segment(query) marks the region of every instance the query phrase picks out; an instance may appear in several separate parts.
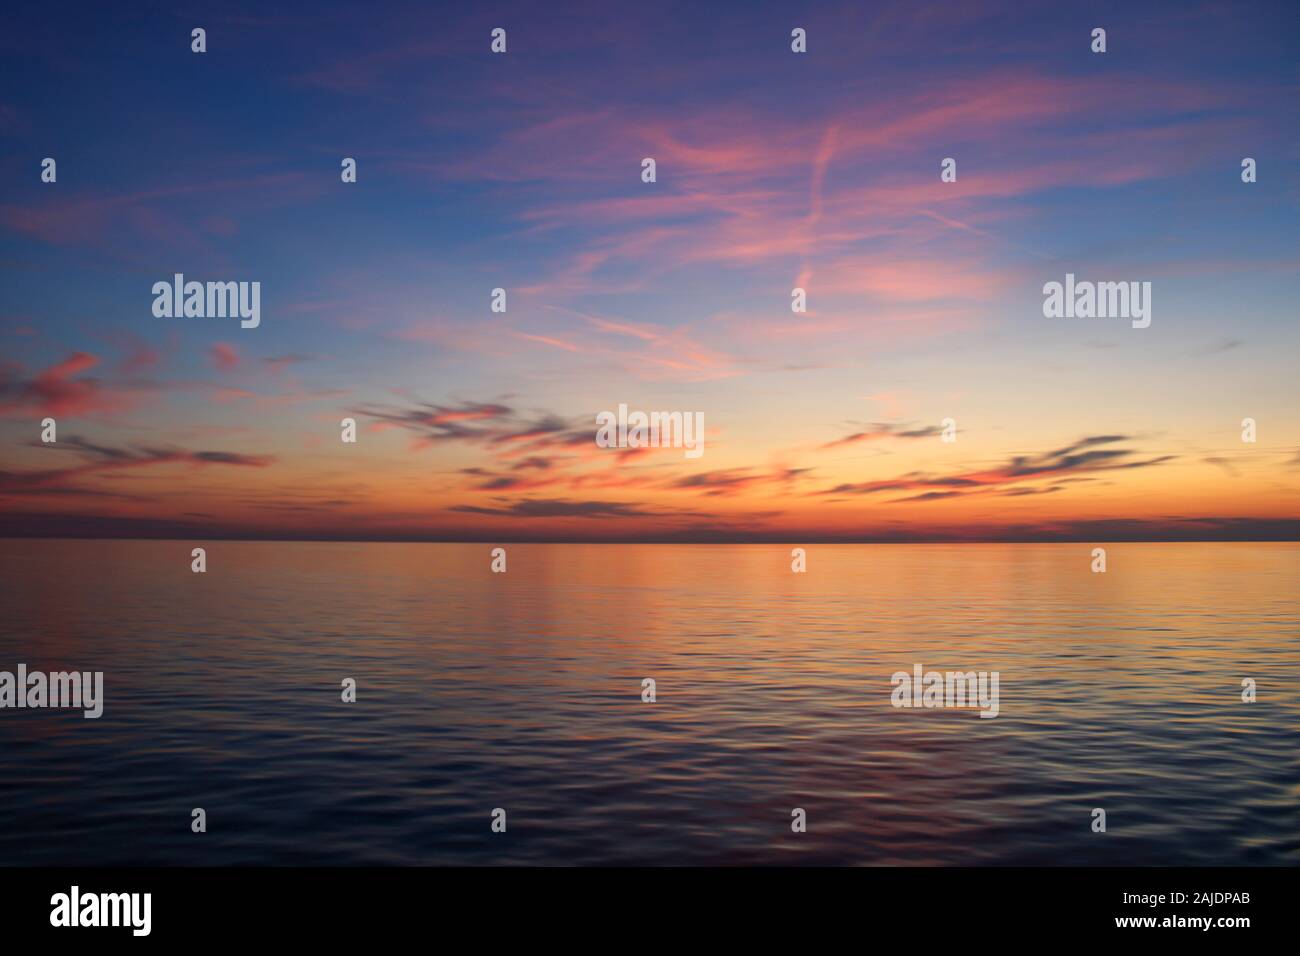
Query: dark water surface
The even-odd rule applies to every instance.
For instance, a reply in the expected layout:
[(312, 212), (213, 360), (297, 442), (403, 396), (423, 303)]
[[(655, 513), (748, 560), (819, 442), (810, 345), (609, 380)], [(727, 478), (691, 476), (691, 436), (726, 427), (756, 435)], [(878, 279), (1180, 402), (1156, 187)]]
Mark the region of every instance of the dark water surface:
[[(1089, 572), (1091, 545), (810, 546), (808, 574), (791, 574), (789, 547), (508, 545), (508, 573), (489, 573), (489, 545), (207, 542), (208, 573), (190, 573), (190, 542), (0, 541), (0, 670), (104, 670), (106, 705), (99, 721), (74, 711), (0, 710), (0, 864), (1300, 864), (1300, 544), (1120, 544), (1109, 546), (1107, 574)], [(999, 670), (1001, 714), (892, 708), (890, 675), (919, 663), (927, 670)], [(191, 808), (207, 810), (208, 833), (190, 832)], [(790, 832), (793, 807), (807, 809), (807, 833)], [(1108, 833), (1091, 832), (1092, 808), (1106, 809)], [(344, 677), (357, 679), (357, 703), (339, 700)], [(657, 702), (641, 702), (641, 678), (657, 680)], [(1257, 680), (1258, 702), (1241, 702), (1243, 677)], [(489, 830), (495, 807), (507, 809), (507, 833)]]

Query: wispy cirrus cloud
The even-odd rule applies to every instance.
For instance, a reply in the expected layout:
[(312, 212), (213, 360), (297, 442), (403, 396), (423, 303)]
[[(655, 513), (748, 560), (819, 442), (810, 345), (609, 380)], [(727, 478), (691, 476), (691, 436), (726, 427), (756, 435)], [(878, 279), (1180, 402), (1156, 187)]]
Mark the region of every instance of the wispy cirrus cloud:
[(8, 496), (38, 497), (47, 495), (99, 498), (147, 499), (147, 493), (126, 491), (117, 486), (104, 484), (102, 480), (124, 472), (167, 466), (188, 466), (195, 468), (222, 466), (265, 468), (275, 463), (275, 457), (214, 450), (192, 450), (176, 447), (114, 446), (96, 442), (78, 435), (70, 435), (50, 444), (32, 443), (32, 447), (41, 449), (42, 453), (56, 456), (75, 455), (81, 459), (80, 463), (66, 467), (0, 471), (0, 498)]
[(105, 380), (87, 373), (102, 363), (99, 355), (77, 350), (59, 362), (29, 376), (25, 374), (21, 365), (14, 363), (0, 367), (0, 415), (30, 415), (74, 416), (107, 414), (122, 411), (133, 406), (140, 397), (139, 388), (111, 384)]
[(562, 499), (524, 499), (499, 507), (464, 505), (454, 506), (448, 510), (454, 512), (523, 518), (556, 518), (579, 517), (587, 518), (630, 517), (651, 517), (655, 512), (645, 510), (640, 503), (593, 501), (577, 501)]
[(219, 342), (213, 344), (209, 350), (209, 355), (213, 365), (219, 370), (228, 371), (238, 368), (241, 361), (241, 357), (237, 347), (229, 343)]
[[(306, 201), (319, 195), (322, 187), (297, 171), (241, 176), (212, 175), (209, 179), (163, 185), (147, 190), (125, 191), (107, 195), (84, 193), (62, 194), (33, 203), (0, 205), (0, 226), (24, 237), (55, 246), (91, 246), (122, 258), (124, 249), (140, 246), (156, 250), (183, 247), (192, 252), (210, 250), (209, 239), (230, 237), (236, 216), (252, 215), (267, 208)], [(219, 200), (226, 215), (214, 218), (209, 211), (215, 198)], [(142, 258), (144, 254), (131, 252), (130, 257)], [(134, 243), (124, 243), (123, 236), (129, 236)], [(192, 210), (188, 216), (178, 206)]]
[(923, 426), (913, 427), (877, 422), (843, 437), (826, 443), (820, 446), (821, 451), (892, 438), (913, 439), (933, 437), (941, 434), (943, 430), (941, 426)]
[(1174, 460), (1174, 455), (1141, 456), (1132, 448), (1104, 447), (1131, 440), (1125, 435), (1100, 435), (1081, 438), (1072, 444), (1043, 453), (1013, 456), (1000, 466), (945, 475), (912, 472), (891, 478), (858, 483), (843, 483), (816, 493), (820, 495), (870, 495), (900, 491), (918, 491), (915, 495), (894, 499), (898, 502), (934, 501), (977, 494), (1006, 493), (1008, 486), (1062, 479), (1090, 473), (1138, 469), (1156, 466)]
[(594, 443), (594, 428), (584, 428), (551, 413), (540, 413), (530, 417), (503, 403), (465, 401), (452, 405), (421, 403), (407, 407), (387, 406), (362, 406), (355, 413), (370, 418), (379, 428), (394, 427), (417, 433), (417, 447), (425, 447), (448, 441), (455, 441), (495, 446), (516, 446), (528, 448), (542, 448)]
[(752, 490), (760, 486), (777, 486), (788, 489), (799, 481), (810, 476), (811, 468), (784, 468), (763, 470), (748, 468), (719, 470), (696, 473), (671, 480), (667, 485), (673, 489), (696, 491), (706, 496), (717, 497), (738, 495)]

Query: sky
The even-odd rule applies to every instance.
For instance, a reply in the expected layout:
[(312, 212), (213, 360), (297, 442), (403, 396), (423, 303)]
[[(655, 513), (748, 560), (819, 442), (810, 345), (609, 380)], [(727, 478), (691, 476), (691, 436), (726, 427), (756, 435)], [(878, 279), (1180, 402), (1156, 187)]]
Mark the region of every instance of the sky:
[[(31, 5), (6, 13), (0, 98), (0, 535), (603, 541), (1300, 539), (1300, 227), (1300, 32), (1288, 3), (604, 3), (236, 4)], [(596, 415), (619, 408), (703, 414), (705, 450), (598, 447)], [(1151, 282), (1151, 319), (1045, 317), (1043, 284), (1067, 277), (1096, 282)], [(186, 280), (260, 282), (261, 319), (155, 316), (153, 283)], [(206, 29), (206, 53), (191, 52), (192, 28)], [(1106, 53), (1091, 52), (1093, 28), (1106, 29)], [(342, 182), (343, 158), (357, 160), (357, 182)], [(806, 30), (807, 53), (792, 52), (792, 29)], [(357, 421), (357, 442), (341, 441), (343, 418)], [(792, 312), (792, 289), (806, 290), (807, 312)], [(1242, 182), (1243, 158), (1256, 160), (1257, 182)], [(956, 181), (940, 181), (943, 159), (956, 160)], [(56, 159), (56, 182), (41, 181), (44, 158)], [(496, 27), (506, 30), (506, 53), (489, 48)], [(491, 311), (495, 288), (506, 290), (506, 312)], [(56, 420), (56, 441), (42, 442), (44, 418)]]

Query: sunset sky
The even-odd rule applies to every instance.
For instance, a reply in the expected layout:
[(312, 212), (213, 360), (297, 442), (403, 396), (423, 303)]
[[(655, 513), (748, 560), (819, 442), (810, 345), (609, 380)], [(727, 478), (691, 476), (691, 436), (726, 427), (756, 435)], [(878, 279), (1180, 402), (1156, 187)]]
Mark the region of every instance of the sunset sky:
[[(1293, 4), (1027, 4), (904, 3), (415, 4), (382, 12), (363, 4), (71, 7), (7, 11), (0, 51), (0, 534), (536, 540), (1300, 538), (1300, 106), (1300, 40)], [(623, 403), (634, 409), (704, 413), (706, 453), (598, 448), (595, 415)], [(151, 286), (179, 272), (194, 280), (261, 282), (261, 326), (226, 318), (155, 318)], [(1152, 282), (1152, 320), (1044, 318), (1042, 285), (1070, 273), (1083, 280)], [(358, 183), (340, 182), (341, 158), (357, 158)], [(340, 442), (341, 418), (358, 420), (358, 443)], [(508, 53), (489, 52), (492, 28), (507, 29)], [(794, 286), (808, 290), (808, 313), (790, 312)], [(792, 28), (807, 29), (808, 53), (790, 52)], [(43, 417), (57, 419), (58, 443), (41, 444)], [(1090, 52), (1090, 31), (1107, 28), (1108, 52)], [(189, 51), (194, 26), (206, 28), (208, 53)], [(507, 289), (507, 313), (489, 311), (493, 287)], [(57, 183), (40, 182), (42, 158), (57, 159)], [(1242, 158), (1258, 161), (1258, 183), (1241, 182)], [(657, 183), (641, 182), (642, 157), (656, 158)], [(939, 182), (944, 157), (957, 159), (957, 182)], [(956, 420), (957, 441), (940, 441), (942, 419)], [(1244, 417), (1257, 421), (1257, 442), (1241, 441)]]

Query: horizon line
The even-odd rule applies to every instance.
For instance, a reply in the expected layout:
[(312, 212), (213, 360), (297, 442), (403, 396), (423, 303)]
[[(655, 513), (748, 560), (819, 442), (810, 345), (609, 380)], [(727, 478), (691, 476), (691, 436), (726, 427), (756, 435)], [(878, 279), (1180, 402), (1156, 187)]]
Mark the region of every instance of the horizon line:
[(164, 535), (115, 536), (111, 535), (78, 535), (0, 534), (0, 541), (214, 541), (291, 543), (481, 544), (678, 545), (802, 545), (806, 544), (847, 545), (916, 545), (939, 544), (973, 545), (996, 544), (1121, 544), (1135, 543), (1190, 544), (1249, 543), (1300, 544), (1300, 538), (1290, 537), (1090, 537), (1005, 537), (971, 538), (918, 537), (912, 539), (808, 537), (720, 537), (703, 539), (643, 538), (614, 538), (594, 539), (571, 537), (520, 538), (476, 537), (444, 537), (438, 538), (382, 536), (261, 536), (200, 534), (181, 537)]

